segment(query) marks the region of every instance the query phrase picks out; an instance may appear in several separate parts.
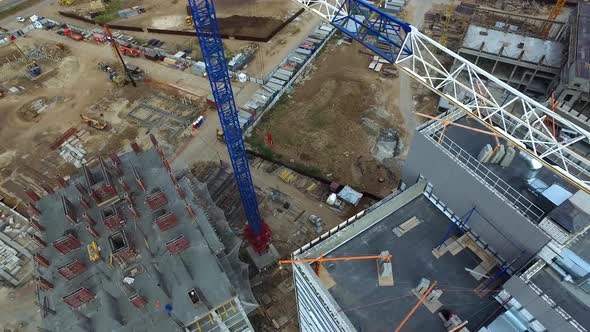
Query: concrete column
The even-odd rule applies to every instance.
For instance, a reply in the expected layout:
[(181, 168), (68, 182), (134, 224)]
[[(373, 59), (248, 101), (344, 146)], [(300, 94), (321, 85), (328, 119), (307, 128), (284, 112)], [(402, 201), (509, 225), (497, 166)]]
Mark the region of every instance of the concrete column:
[(492, 68), (491, 73), (493, 75), (495, 71), (497, 64), (498, 64), (498, 60), (496, 59), (495, 59), (494, 64)]
[(580, 110), (580, 114), (582, 114), (586, 116), (586, 117), (590, 117), (590, 100), (586, 101), (585, 101), (581, 109)]
[(517, 65), (514, 65), (514, 67), (509, 77), (508, 78), (508, 82), (511, 82), (514, 75), (518, 67)]
[(572, 98), (567, 102), (565, 104), (568, 109), (571, 109), (575, 103), (579, 98), (581, 94), (581, 92), (580, 91), (570, 90), (570, 94), (572, 95)]
[(538, 68), (536, 68), (527, 83), (527, 87), (526, 87), (524, 92), (526, 93), (528, 90), (528, 85), (529, 87), (536, 76), (538, 72)]

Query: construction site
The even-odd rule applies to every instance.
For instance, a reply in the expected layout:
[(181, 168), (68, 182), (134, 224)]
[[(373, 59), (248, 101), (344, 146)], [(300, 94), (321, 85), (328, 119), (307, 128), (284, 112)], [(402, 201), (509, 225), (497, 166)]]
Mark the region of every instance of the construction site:
[(590, 330), (590, 84), (590, 3), (583, 0), (471, 1), (357, 0), (225, 0), (153, 1), (10, 0), (0, 4), (0, 307), (0, 328), (4, 331), (309, 331), (586, 332)]

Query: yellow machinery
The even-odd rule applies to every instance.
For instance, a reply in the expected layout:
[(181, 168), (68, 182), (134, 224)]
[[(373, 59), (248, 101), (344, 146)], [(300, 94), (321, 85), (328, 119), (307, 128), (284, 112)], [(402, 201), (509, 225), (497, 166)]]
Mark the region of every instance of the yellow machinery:
[(225, 142), (225, 139), (224, 134), (222, 130), (218, 128), (216, 131), (217, 135), (217, 139), (223, 142)]
[(555, 20), (559, 15), (563, 9), (567, 1), (565, 0), (558, 0), (552, 10), (548, 18), (548, 20)]
[(114, 83), (118, 86), (121, 87), (127, 84), (129, 81), (127, 77), (123, 75), (118, 74), (113, 76), (112, 77), (111, 79), (113, 83)]
[(445, 16), (444, 27), (443, 25), (442, 34), (440, 40), (440, 44), (444, 46), (446, 46), (448, 34), (448, 30), (450, 23), (452, 17), (454, 13), (455, 7), (454, 2), (455, 4), (455, 0), (451, 0), (449, 3)]
[[(568, 0), (557, 0), (556, 4), (555, 5), (549, 15), (547, 19), (550, 21), (554, 21), (560, 14), (564, 7), (567, 1)], [(552, 23), (548, 22), (546, 23), (545, 23), (542, 29), (544, 29), (542, 31), (543, 35), (547, 35), (550, 31), (552, 26)]]
[(91, 242), (91, 243), (87, 245), (88, 256), (89, 256), (90, 261), (95, 262), (97, 262), (100, 258), (100, 251), (99, 251), (97, 243), (94, 241)]
[(63, 6), (68, 6), (73, 5), (73, 4), (75, 0), (59, 0), (59, 4)]
[(87, 116), (81, 115), (80, 116), (83, 122), (94, 128), (99, 130), (103, 130), (106, 129), (107, 125), (105, 122), (102, 122), (91, 118)]

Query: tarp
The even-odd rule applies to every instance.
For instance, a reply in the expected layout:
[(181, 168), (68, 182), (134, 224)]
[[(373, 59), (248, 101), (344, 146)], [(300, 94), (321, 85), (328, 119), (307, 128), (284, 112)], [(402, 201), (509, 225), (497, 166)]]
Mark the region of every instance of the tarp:
[(354, 190), (350, 187), (346, 186), (336, 195), (340, 198), (348, 203), (349, 203), (355, 206), (358, 204), (363, 195), (363, 194), (360, 193)]

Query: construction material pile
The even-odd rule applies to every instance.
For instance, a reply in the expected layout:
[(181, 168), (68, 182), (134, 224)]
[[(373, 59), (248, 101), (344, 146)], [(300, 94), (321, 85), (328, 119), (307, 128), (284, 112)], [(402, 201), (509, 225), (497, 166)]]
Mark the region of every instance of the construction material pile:
[[(451, 49), (457, 49), (461, 42), (464, 34), (470, 24), (471, 18), (475, 10), (475, 6), (468, 4), (461, 4), (451, 9), (448, 5), (433, 5), (431, 9), (424, 14), (424, 22), (421, 30), (426, 34), (436, 40), (440, 40), (444, 33), (445, 26), (446, 26), (447, 42), (447, 46)], [(446, 19), (451, 20), (446, 24)]]
[(77, 168), (81, 168), (81, 166), (87, 162), (86, 156), (87, 152), (82, 143), (87, 142), (90, 137), (90, 132), (84, 129), (82, 129), (75, 134), (71, 136), (60, 145), (59, 150), (60, 150), (59, 155), (67, 162), (73, 164)]
[(524, 0), (519, 1), (511, 0), (474, 0), (475, 4), (481, 6), (503, 11), (510, 13), (515, 13), (527, 15), (532, 15), (539, 14), (540, 11), (544, 11), (551, 6), (555, 4), (555, 1), (551, 2), (552, 1)]
[(10, 212), (0, 208), (0, 279), (9, 282), (14, 286), (19, 285), (26, 276), (28, 271), (23, 270), (23, 266), (28, 262), (27, 257), (31, 256), (29, 251), (22, 246), (28, 233), (32, 232), (32, 228), (27, 224), (23, 218), (17, 218)]

